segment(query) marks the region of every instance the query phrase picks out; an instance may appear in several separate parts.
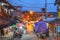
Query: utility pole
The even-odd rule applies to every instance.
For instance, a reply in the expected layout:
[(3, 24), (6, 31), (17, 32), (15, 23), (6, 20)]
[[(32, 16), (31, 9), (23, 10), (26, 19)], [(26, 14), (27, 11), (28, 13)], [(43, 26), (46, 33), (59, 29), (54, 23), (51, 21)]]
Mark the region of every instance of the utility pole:
[(47, 7), (47, 0), (45, 0), (45, 18), (46, 20), (46, 15), (47, 9), (46, 11)]
[(45, 20), (46, 19), (46, 15), (47, 9), (46, 11), (47, 7), (47, 0), (45, 0), (45, 8), (42, 8), (42, 11), (45, 16)]
[(58, 19), (60, 19), (60, 0), (55, 0), (55, 1), (54, 5), (58, 5), (57, 9), (58, 13)]

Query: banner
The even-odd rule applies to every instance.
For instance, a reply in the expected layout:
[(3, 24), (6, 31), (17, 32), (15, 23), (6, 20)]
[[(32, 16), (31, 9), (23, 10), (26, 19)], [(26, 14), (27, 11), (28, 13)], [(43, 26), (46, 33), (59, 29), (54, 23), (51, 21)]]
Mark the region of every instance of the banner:
[(58, 11), (58, 19), (60, 19), (60, 11)]

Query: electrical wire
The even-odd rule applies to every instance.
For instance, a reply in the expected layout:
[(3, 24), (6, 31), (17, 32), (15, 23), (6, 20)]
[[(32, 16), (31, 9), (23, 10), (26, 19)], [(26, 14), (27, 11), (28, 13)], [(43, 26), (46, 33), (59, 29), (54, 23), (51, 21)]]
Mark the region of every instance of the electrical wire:
[[(24, 2), (24, 3), (33, 5), (37, 5), (37, 3), (36, 4), (34, 3), (30, 3), (20, 0), (20, 2)], [(40, 6), (41, 4), (38, 3)]]
[[(37, 6), (30, 7), (20, 4), (20, 6), (30, 8), (41, 8), (41, 6), (39, 7), (35, 7)], [(34, 5), (31, 3), (25, 2), (20, 0), (20, 2), (22, 2), (27, 4), (31, 4)], [(52, 3), (47, 3), (50, 4), (54, 4)], [(12, 1), (9, 2), (13, 3)], [(17, 3), (14, 3), (15, 4), (17, 5)], [(45, 8), (45, 3), (44, 6)], [(36, 4), (35, 3), (35, 5), (36, 5)], [(41, 5), (41, 4), (40, 3), (40, 5)]]
[[(30, 3), (20, 0), (20, 2), (23, 2), (28, 4), (37, 5), (35, 3), (33, 4), (34, 3)], [(55, 4), (53, 3), (48, 3), (46, 2), (48, 4)], [(41, 4), (38, 3), (37, 6), (39, 4), (39, 5), (43, 5)], [(45, 4), (45, 2), (43, 3)]]

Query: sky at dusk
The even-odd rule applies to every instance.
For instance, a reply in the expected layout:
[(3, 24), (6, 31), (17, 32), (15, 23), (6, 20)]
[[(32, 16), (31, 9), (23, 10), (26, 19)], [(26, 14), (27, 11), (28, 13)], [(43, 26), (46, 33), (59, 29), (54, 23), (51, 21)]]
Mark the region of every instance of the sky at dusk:
[[(6, 0), (13, 6), (22, 6), (22, 11), (30, 11), (31, 10), (37, 12), (41, 12), (41, 8), (45, 8), (45, 2), (46, 4), (46, 11), (49, 12), (57, 12), (57, 6), (54, 6), (54, 4), (55, 0)], [(20, 9), (20, 8), (19, 7), (19, 9)]]

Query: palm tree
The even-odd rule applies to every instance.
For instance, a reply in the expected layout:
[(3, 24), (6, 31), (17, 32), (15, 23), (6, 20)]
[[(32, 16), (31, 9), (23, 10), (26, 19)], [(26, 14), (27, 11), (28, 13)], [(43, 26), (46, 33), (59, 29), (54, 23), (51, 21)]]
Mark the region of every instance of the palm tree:
[(54, 6), (55, 5), (60, 5), (60, 0), (55, 0)]
[(57, 0), (55, 0), (54, 6), (55, 5), (57, 5), (57, 3), (58, 5)]

